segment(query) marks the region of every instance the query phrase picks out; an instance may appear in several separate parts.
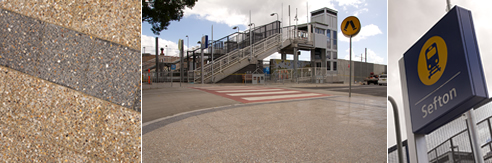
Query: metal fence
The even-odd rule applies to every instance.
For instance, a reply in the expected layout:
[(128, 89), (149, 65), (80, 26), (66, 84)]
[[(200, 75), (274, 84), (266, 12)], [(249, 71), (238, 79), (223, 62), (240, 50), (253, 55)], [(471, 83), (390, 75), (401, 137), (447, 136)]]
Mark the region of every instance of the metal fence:
[(266, 81), (269, 83), (328, 83), (340, 81), (338, 79), (338, 74), (335, 72), (331, 72), (326, 69), (326, 67), (311, 67), (307, 68), (298, 68), (295, 72), (294, 69), (280, 69), (276, 70), (270, 74), (266, 75)]
[[(444, 127), (462, 128), (466, 128), (459, 131), (449, 131), (449, 129), (445, 129), (446, 131), (436, 131), (427, 136), (428, 143), (432, 143), (430, 141), (439, 141), (442, 142), (435, 147), (428, 151), (428, 156), (429, 162), (434, 163), (445, 163), (449, 162), (456, 163), (470, 163), (474, 162), (474, 158), (473, 151), (471, 145), (470, 134), (467, 125), (466, 126), (467, 121), (465, 117), (460, 117), (454, 121)], [(478, 135), (478, 140), (479, 144), (482, 144), (481, 147), (482, 152), (485, 163), (492, 163), (492, 127), (491, 123), (492, 119), (492, 116), (489, 117), (477, 123)], [(391, 147), (393, 148), (388, 149), (388, 163), (398, 163), (396, 147)], [(448, 137), (443, 135), (449, 135), (452, 132), (457, 133), (453, 135), (449, 138), (442, 141), (439, 137)], [(405, 155), (404, 161), (407, 162), (406, 157), (408, 157), (408, 150)], [(403, 148), (407, 150), (406, 143)], [(434, 140), (428, 140), (430, 139), (436, 139)]]
[(142, 82), (145, 83), (149, 83), (149, 79), (150, 79), (151, 83), (155, 83), (172, 82), (180, 82), (180, 80), (183, 82), (187, 82), (188, 78), (188, 77), (185, 72), (183, 79), (181, 79), (179, 70), (173, 70), (171, 71), (166, 71), (157, 73), (155, 72), (142, 72)]

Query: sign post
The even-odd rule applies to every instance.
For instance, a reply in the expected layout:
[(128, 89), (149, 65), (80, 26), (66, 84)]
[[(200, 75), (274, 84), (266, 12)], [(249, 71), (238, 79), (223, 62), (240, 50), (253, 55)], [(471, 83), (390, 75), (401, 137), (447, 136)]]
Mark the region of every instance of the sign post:
[(183, 48), (184, 50), (183, 46), (183, 42), (185, 42), (181, 39), (179, 39), (178, 42), (178, 47), (180, 54), (180, 86), (181, 88), (181, 84), (184, 79), (183, 78), (184, 71), (183, 67), (184, 69), (183, 60), (184, 53)]
[[(473, 23), (470, 11), (456, 6), (443, 17), (414, 44), (405, 52), (403, 57), (400, 61), (400, 72), (402, 83), (402, 91), (406, 120), (410, 152), (410, 162), (428, 162), (425, 135), (430, 133), (442, 126), (455, 119), (472, 108), (475, 108), (488, 100), (488, 94)], [(474, 158), (477, 160), (483, 160), (482, 156)], [(468, 117), (470, 123), (474, 123), (472, 118)], [(478, 150), (474, 150), (474, 153), (481, 152)], [(472, 128), (470, 132), (474, 132)]]
[(201, 76), (201, 82), (203, 86), (204, 83), (204, 62), (203, 57), (204, 59), (203, 49), (209, 48), (208, 47), (208, 36), (206, 35), (202, 37), (201, 46), (201, 74), (200, 72)]
[(173, 71), (176, 70), (176, 65), (172, 64), (174, 65), (171, 65), (171, 69), (170, 74), (171, 78), (170, 76), (171, 84), (171, 88), (173, 84)]
[[(360, 32), (361, 26), (360, 22), (358, 18), (354, 16), (349, 16), (343, 20), (341, 27), (342, 32), (344, 35), (345, 36), (350, 38), (350, 58), (349, 65), (352, 63), (352, 37), (357, 35)], [(349, 66), (349, 97), (351, 97), (352, 73), (352, 68)]]

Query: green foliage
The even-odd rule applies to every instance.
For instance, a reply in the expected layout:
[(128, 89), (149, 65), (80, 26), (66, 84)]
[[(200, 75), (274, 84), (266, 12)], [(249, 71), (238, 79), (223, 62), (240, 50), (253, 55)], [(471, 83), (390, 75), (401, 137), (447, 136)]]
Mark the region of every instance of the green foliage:
[(170, 21), (178, 21), (182, 18), (184, 13), (183, 11), (185, 7), (192, 8), (198, 0), (142, 0), (142, 22), (146, 21), (147, 22), (152, 25), (151, 29), (154, 34), (159, 35), (162, 30), (167, 30), (167, 28), (170, 24)]

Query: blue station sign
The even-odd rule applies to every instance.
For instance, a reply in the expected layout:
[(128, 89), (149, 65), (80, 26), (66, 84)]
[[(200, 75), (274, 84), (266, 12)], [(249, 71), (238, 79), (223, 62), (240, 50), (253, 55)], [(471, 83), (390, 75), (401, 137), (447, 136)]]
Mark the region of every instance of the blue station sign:
[(427, 134), (458, 117), (475, 106), (488, 99), (488, 95), (473, 23), (471, 12), (461, 7), (455, 6), (409, 49), (404, 54), (404, 60), (412, 127), (412, 132), (420, 134)]

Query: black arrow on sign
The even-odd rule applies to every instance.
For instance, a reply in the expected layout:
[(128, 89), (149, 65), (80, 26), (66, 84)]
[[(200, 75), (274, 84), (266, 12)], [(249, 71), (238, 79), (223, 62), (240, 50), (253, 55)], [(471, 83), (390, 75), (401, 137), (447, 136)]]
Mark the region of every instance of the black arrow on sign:
[(349, 24), (350, 24), (353, 30), (356, 30), (357, 29), (354, 24), (352, 20), (351, 20), (347, 22), (344, 28), (345, 31), (347, 31), (347, 28)]

